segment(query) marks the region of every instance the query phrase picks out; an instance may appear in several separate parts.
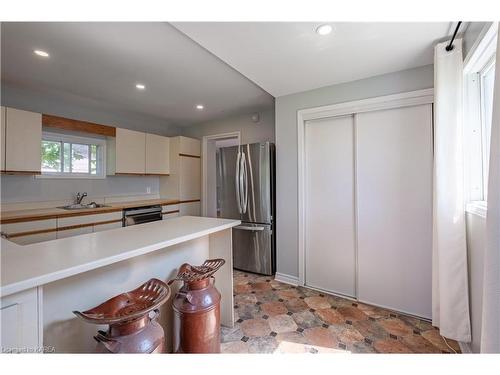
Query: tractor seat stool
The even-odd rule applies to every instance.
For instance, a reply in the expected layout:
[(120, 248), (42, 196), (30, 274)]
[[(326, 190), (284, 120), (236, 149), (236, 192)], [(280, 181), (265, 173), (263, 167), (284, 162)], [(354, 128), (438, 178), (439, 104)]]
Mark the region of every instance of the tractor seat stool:
[[(118, 295), (95, 307), (84, 312), (72, 311), (76, 316), (89, 323), (98, 324), (109, 324), (108, 331), (99, 331), (94, 338), (97, 342), (96, 352), (101, 353), (162, 353), (165, 349), (164, 331), (157, 319), (160, 313), (159, 307), (167, 301), (171, 294), (170, 287), (160, 280), (153, 278), (134, 290)], [(154, 315), (150, 316), (153, 311)]]

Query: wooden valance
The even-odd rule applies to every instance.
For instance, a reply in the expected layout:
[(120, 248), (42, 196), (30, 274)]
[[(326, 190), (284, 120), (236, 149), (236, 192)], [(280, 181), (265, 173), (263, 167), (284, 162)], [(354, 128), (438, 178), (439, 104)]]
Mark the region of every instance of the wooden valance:
[(84, 121), (65, 118), (46, 114), (42, 114), (42, 125), (45, 127), (55, 128), (73, 131), (89, 133), (101, 135), (105, 136), (116, 137), (116, 128), (112, 126), (98, 124)]

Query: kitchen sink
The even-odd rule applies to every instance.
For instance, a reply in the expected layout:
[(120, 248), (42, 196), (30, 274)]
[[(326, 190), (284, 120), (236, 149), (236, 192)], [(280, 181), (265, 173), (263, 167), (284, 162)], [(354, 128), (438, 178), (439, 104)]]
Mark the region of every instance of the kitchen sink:
[(109, 207), (109, 206), (102, 204), (98, 204), (94, 202), (87, 204), (73, 204), (65, 206), (59, 207), (58, 208), (69, 210), (89, 209), (100, 208), (105, 207)]

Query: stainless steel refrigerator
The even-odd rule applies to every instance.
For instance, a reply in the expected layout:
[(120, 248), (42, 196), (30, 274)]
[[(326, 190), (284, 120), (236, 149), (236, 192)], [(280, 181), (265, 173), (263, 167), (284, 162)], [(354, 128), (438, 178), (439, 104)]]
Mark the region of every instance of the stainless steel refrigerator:
[(233, 229), (233, 268), (268, 275), (274, 274), (276, 261), (275, 248), (275, 149), (274, 144), (267, 142), (220, 148), (217, 153), (217, 188), (218, 216), (222, 218), (240, 219), (243, 223)]

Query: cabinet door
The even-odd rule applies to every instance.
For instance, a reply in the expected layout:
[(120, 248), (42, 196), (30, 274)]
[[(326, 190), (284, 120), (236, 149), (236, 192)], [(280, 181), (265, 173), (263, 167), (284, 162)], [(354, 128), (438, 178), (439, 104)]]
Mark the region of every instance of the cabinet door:
[(53, 240), (57, 238), (56, 231), (50, 231), (52, 232), (43, 233), (28, 235), (24, 235), (11, 238), (10, 241), (11, 241), (19, 245), (27, 245), (35, 243), (38, 243), (46, 241)]
[(357, 138), (357, 174), (358, 248), (358, 286), (359, 300), (427, 318), (431, 318), (432, 241), (432, 108), (430, 104), (356, 114)]
[[(24, 245), (51, 240), (56, 239), (56, 219), (49, 219), (45, 220), (41, 220), (24, 222), (7, 224), (2, 224), (0, 229), (11, 237), (10, 240), (15, 243), (22, 245)], [(45, 232), (36, 234), (20, 235), (19, 234), (34, 232), (37, 231), (47, 231)]]
[(1, 110), (0, 117), (1, 132), (0, 139), (0, 170), (3, 171), (5, 170), (5, 161), (6, 129), (6, 112), (5, 107), (1, 106), (0, 109)]
[(118, 222), (103, 224), (94, 225), (93, 230), (95, 232), (99, 232), (108, 230), (112, 229), (121, 228), (122, 226), (122, 221)]
[(35, 351), (41, 347), (42, 343), (42, 331), (39, 311), (38, 292), (36, 288), (28, 290), (1, 298), (0, 312), (1, 318), (1, 344), (2, 352)]
[(116, 128), (116, 161), (115, 159), (116, 167), (115, 174), (145, 174), (145, 133), (120, 128)]
[(169, 174), (169, 139), (170, 138), (153, 134), (146, 134), (146, 174), (150, 174), (165, 175)]
[(354, 206), (354, 163), (353, 116), (341, 116), (306, 122), (305, 135), (305, 275), (306, 285), (312, 287), (349, 296), (355, 296), (355, 229)]
[(192, 138), (181, 136), (179, 138), (179, 153), (182, 154), (192, 155), (196, 156), (200, 156), (201, 152), (201, 144), (200, 140)]
[(93, 231), (93, 226), (88, 226), (84, 227), (73, 229), (58, 230), (57, 233), (57, 237), (58, 239), (76, 236), (84, 234), (92, 233)]
[(6, 124), (5, 171), (41, 173), (41, 147), (42, 129), (41, 114), (10, 108), (6, 108)]
[(180, 205), (179, 216), (200, 216), (200, 202), (191, 202), (187, 203), (181, 203)]
[(185, 200), (200, 199), (201, 193), (201, 182), (200, 159), (192, 157), (180, 157), (180, 174), (179, 178), (180, 190), (180, 200)]

